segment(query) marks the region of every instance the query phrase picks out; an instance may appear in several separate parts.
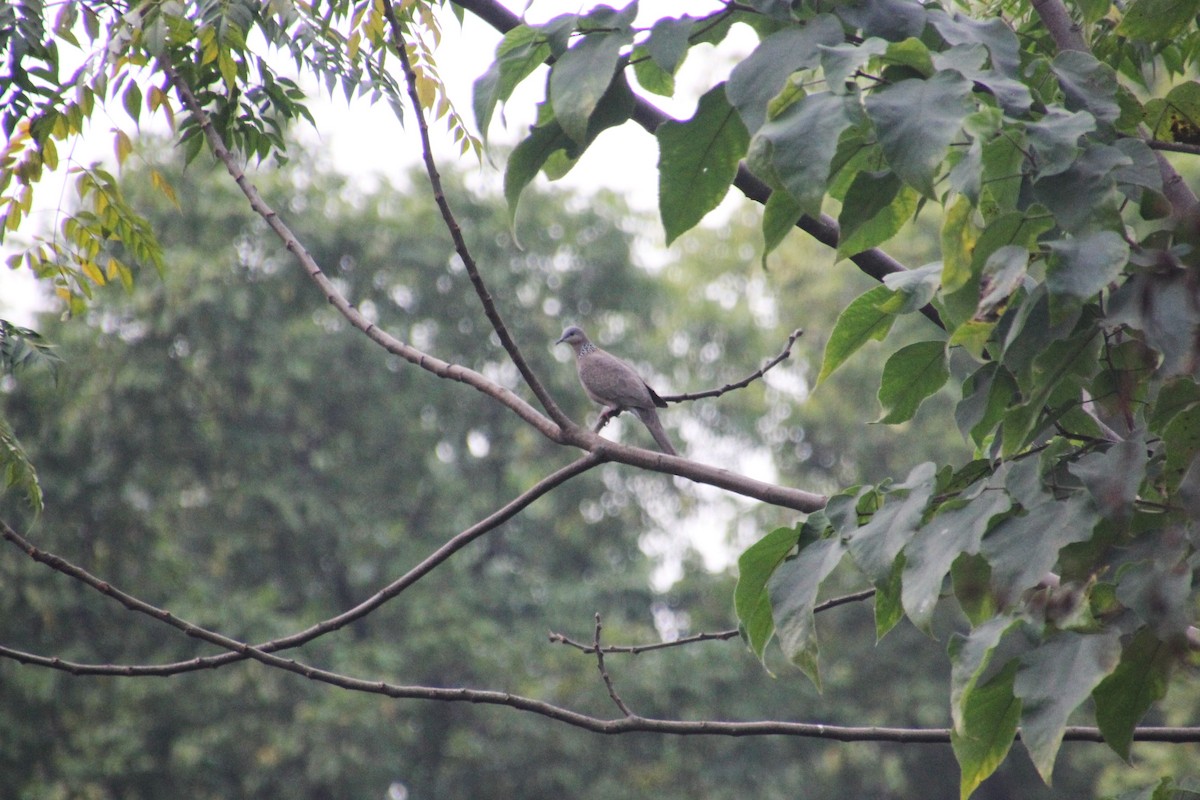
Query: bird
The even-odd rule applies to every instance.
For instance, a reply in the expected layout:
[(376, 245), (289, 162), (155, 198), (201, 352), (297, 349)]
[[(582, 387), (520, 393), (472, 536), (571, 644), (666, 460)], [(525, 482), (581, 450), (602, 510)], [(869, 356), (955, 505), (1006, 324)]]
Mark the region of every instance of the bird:
[(580, 327), (572, 325), (566, 328), (555, 344), (568, 343), (575, 352), (578, 377), (587, 397), (605, 408), (605, 413), (614, 413), (624, 410), (632, 410), (647, 428), (662, 451), (670, 455), (677, 455), (657, 415), (656, 407), (665, 408), (667, 404), (641, 377), (631, 365), (594, 345)]

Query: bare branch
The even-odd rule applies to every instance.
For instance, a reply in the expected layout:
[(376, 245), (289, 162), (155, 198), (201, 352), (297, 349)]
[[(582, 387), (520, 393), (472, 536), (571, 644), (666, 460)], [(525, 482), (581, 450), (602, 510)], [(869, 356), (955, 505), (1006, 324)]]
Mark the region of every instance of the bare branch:
[(558, 441), (562, 435), (559, 426), (544, 416), (516, 394), (471, 369), (436, 358), (402, 342), (367, 319), (345, 298), (274, 209), (268, 205), (247, 178), (234, 155), (228, 149), (189, 86), (169, 63), (160, 59), (160, 64), (186, 107), (197, 120), (213, 152), (222, 163), (248, 200), (253, 210), (261, 216), (299, 262), (327, 299), (350, 323), (388, 351), (440, 377), (459, 381), (499, 401), (550, 439)]
[[(356, 621), (403, 592), (468, 544), (510, 519), (537, 499), (574, 477), (601, 463), (602, 459), (594, 454), (587, 454), (571, 464), (554, 472), (490, 515), (453, 537), (402, 576), (353, 608), (296, 633), (255, 645), (253, 649), (266, 653), (295, 648)], [(22, 662), (63, 669), (74, 674), (113, 675), (168, 675), (218, 667), (247, 658), (243, 653), (234, 652), (160, 665), (85, 665), (0, 647), (0, 656), (9, 657)], [(159, 620), (172, 616), (169, 612), (143, 603), (141, 607), (134, 607), (102, 587), (110, 588), (107, 583), (94, 578), (81, 568), (58, 556), (36, 548), (5, 523), (0, 520), (0, 536), (18, 547), (35, 560), (89, 585), (123, 603), (128, 608), (146, 613)]]
[(718, 397), (728, 392), (744, 388), (753, 382), (761, 378), (771, 369), (790, 357), (791, 349), (795, 342), (803, 333), (803, 329), (797, 329), (791, 333), (783, 350), (759, 369), (744, 379), (735, 383), (728, 384), (718, 389), (677, 395), (663, 396), (663, 400), (670, 402), (680, 402), (713, 397)]
[[(706, 641), (726, 641), (740, 636), (737, 628), (715, 633), (701, 633), (675, 640), (644, 645), (622, 646), (616, 645), (603, 648), (604, 653), (630, 654), (635, 655), (645, 652), (683, 646)], [(873, 597), (876, 592), (874, 587), (824, 601), (814, 607), (813, 612), (818, 613), (845, 604)], [(583, 653), (588, 654), (595, 652), (596, 644), (588, 645), (573, 640), (560, 633), (549, 632), (548, 637), (550, 642), (564, 645), (577, 649)]]
[(610, 697), (618, 708), (627, 718), (635, 716), (617, 693), (604, 664), (604, 651), (600, 644), (602, 627), (601, 616), (597, 611), (595, 615), (594, 640), (593, 652), (596, 656), (598, 669)]
[(570, 420), (553, 399), (534, 373), (510, 334), (498, 310), (463, 237), (461, 228), (447, 200), (432, 150), (428, 128), (417, 90), (417, 77), (413, 69), (403, 36), (403, 29), (396, 15), (394, 4), (389, 1), (383, 4), (391, 30), (393, 47), (399, 57), (417, 124), (422, 146), (423, 161), (433, 193), (434, 199), (453, 242), (455, 250), (461, 259), (487, 316), (509, 356), (534, 394), (552, 419), (561, 426), (570, 425)]
[(1146, 140), (1146, 143), (1152, 150), (1175, 152), (1193, 155), (1200, 155), (1200, 145), (1166, 141), (1154, 139)]

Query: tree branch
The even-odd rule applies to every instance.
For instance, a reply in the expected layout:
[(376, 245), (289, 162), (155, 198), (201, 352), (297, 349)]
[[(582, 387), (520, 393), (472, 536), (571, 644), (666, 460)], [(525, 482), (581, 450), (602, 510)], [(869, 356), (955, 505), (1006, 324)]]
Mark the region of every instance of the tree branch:
[[(603, 648), (603, 652), (611, 654), (615, 653), (636, 655), (645, 652), (682, 646), (707, 641), (724, 641), (738, 637), (740, 632), (737, 628), (715, 633), (701, 633), (671, 641), (642, 645), (624, 646), (616, 645)], [(869, 598), (876, 593), (874, 587), (824, 601), (813, 608), (813, 612), (818, 613), (845, 604)], [(588, 645), (573, 640), (560, 633), (549, 632), (548, 637), (550, 642), (565, 645), (576, 649), (586, 654), (592, 653), (597, 645)]]
[(210, 146), (248, 200), (253, 210), (260, 215), (294, 255), (331, 304), (355, 327), (389, 351), (439, 376), (460, 381), (503, 403), (550, 440), (587, 450), (603, 460), (611, 460), (708, 484), (769, 503), (807, 512), (823, 508), (825, 497), (809, 492), (770, 484), (686, 459), (613, 443), (571, 422), (560, 427), (514, 393), (471, 369), (440, 360), (398, 340), (369, 321), (349, 303), (275, 211), (267, 204), (249, 181), (185, 81), (169, 63), (160, 60), (161, 67), (171, 80), (183, 103), (198, 121)]
[(604, 651), (600, 644), (602, 627), (601, 616), (598, 612), (595, 614), (594, 643), (593, 651), (596, 655), (598, 671), (607, 690), (610, 698), (627, 719), (636, 716), (629, 708), (616, 692), (613, 682), (605, 667), (604, 658)]
[[(296, 633), (251, 646), (256, 650), (267, 653), (298, 647), (360, 619), (403, 592), (471, 542), (507, 521), (545, 494), (602, 462), (600, 457), (590, 453), (551, 474), (487, 517), (456, 535), (399, 578), (353, 608)], [(0, 655), (24, 662), (64, 669), (78, 675), (168, 675), (218, 667), (247, 658), (244, 654), (234, 652), (160, 665), (83, 665), (0, 647)], [(97, 589), (131, 608), (121, 597), (107, 592), (108, 584), (95, 578), (84, 570), (59, 556), (39, 550), (0, 519), (0, 537), (20, 548), (33, 559)], [(132, 608), (161, 620), (172, 615), (166, 611), (143, 603), (144, 608)]]
[(328, 300), (350, 323), (388, 351), (440, 377), (459, 381), (499, 401), (550, 439), (558, 441), (562, 435), (559, 426), (544, 416), (516, 394), (469, 368), (443, 361), (399, 340), (364, 317), (341, 293), (274, 209), (267, 204), (249, 180), (213, 125), (211, 120), (186, 82), (167, 61), (160, 59), (159, 64), (171, 81), (183, 104), (197, 120), (213, 152), (226, 168), (249, 202), (253, 210), (260, 215), (298, 261)]
[(570, 420), (553, 399), (532, 370), (511, 335), (498, 310), (463, 237), (462, 230), (447, 200), (432, 150), (428, 128), (417, 90), (417, 77), (413, 69), (404, 39), (402, 27), (396, 15), (393, 3), (388, 0), (383, 4), (392, 34), (392, 45), (399, 58), (405, 79), (410, 102), (415, 114), (422, 147), (423, 160), (437, 206), (452, 240), (455, 250), (461, 259), (485, 313), (512, 361), (549, 416), (561, 427), (569, 424)]
[(728, 384), (718, 389), (675, 395), (662, 396), (663, 401), (675, 403), (700, 399), (718, 397), (728, 392), (744, 388), (756, 380), (763, 377), (768, 371), (790, 357), (791, 349), (795, 342), (803, 333), (803, 329), (797, 329), (790, 334), (783, 350), (776, 356), (764, 364), (761, 368), (742, 380), (735, 383)]

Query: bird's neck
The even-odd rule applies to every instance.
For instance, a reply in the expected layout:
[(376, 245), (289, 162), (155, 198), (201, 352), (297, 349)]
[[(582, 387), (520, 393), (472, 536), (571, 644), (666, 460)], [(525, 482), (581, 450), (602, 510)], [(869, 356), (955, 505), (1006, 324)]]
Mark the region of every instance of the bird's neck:
[(586, 341), (580, 345), (577, 352), (577, 357), (582, 357), (596, 351), (597, 347), (589, 341)]

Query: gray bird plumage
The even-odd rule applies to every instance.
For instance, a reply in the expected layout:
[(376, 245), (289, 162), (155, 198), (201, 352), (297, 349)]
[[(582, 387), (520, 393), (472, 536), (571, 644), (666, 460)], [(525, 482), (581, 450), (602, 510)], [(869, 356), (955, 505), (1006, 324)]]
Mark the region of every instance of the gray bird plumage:
[(573, 347), (576, 357), (577, 372), (580, 382), (589, 398), (608, 409), (633, 411), (648, 429), (663, 452), (672, 455), (676, 453), (658, 418), (656, 407), (666, 407), (666, 403), (650, 388), (631, 365), (595, 346), (580, 327), (569, 326), (555, 344), (566, 342)]

